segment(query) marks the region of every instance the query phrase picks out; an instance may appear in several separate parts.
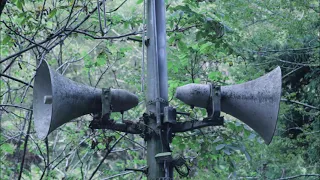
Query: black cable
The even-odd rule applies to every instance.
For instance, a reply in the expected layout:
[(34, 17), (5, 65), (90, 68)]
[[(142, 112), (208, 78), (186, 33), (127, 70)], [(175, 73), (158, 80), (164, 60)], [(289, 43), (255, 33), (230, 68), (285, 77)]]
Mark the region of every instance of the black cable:
[(179, 169), (178, 166), (175, 166), (175, 170), (177, 171), (179, 175), (183, 177), (187, 177), (189, 175), (190, 171), (190, 169), (186, 163), (184, 165), (186, 166), (187, 170), (187, 172), (184, 172)]
[[(190, 169), (186, 162), (186, 160), (182, 157), (178, 157), (180, 158), (176, 159), (174, 163), (173, 162), (175, 170), (179, 173), (179, 175), (183, 177), (187, 177), (189, 175), (190, 171)], [(184, 164), (187, 169), (187, 172), (184, 172), (178, 168), (183, 166)]]

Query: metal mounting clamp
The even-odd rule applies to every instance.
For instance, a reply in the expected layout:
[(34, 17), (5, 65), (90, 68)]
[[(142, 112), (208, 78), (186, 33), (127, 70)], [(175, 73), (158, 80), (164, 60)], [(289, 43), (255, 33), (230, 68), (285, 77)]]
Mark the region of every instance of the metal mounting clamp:
[(208, 118), (212, 120), (217, 119), (220, 117), (221, 107), (221, 88), (222, 87), (211, 84), (210, 85), (211, 90), (210, 93), (210, 100), (207, 108)]
[(149, 105), (153, 104), (157, 102), (159, 102), (165, 105), (169, 104), (167, 103), (169, 102), (162, 98), (156, 98), (155, 100), (151, 100), (147, 102), (147, 105)]
[(106, 115), (110, 115), (112, 111), (111, 102), (111, 89), (109, 88), (102, 88), (101, 100), (102, 104), (102, 117), (104, 117)]

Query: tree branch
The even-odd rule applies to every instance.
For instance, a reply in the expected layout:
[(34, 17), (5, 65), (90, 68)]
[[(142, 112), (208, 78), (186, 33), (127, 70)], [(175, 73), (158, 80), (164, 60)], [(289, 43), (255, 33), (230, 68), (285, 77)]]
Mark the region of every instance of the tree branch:
[(252, 53), (276, 53), (280, 52), (295, 51), (308, 51), (314, 49), (320, 48), (319, 44), (318, 46), (313, 46), (304, 48), (292, 49), (275, 50), (257, 51), (251, 50), (246, 50)]
[(27, 83), (23, 81), (10, 76), (0, 73), (0, 78), (2, 76), (10, 79), (21, 83), (29, 86), (33, 88), (33, 86), (28, 83)]
[(11, 31), (15, 34), (21, 37), (31, 43), (35, 45), (39, 46), (44, 49), (47, 50), (47, 48), (42, 45), (35, 42), (26, 37), (24, 37), (24, 36), (20, 34), (15, 31), (3, 21), (0, 21), (2, 23)]
[(285, 180), (294, 179), (300, 177), (312, 177), (313, 176), (320, 177), (320, 174), (303, 174), (299, 175), (288, 177), (276, 179), (277, 180)]
[(167, 30), (167, 32), (183, 32), (188, 30), (194, 27), (198, 27), (200, 25), (191, 25), (191, 26), (179, 28), (179, 29), (176, 28), (172, 30)]
[(74, 7), (77, 2), (77, 0), (74, 0), (71, 8), (70, 13), (69, 15), (66, 23), (65, 28), (67, 27), (72, 15)]
[(0, 107), (11, 107), (18, 108), (30, 111), (34, 111), (31, 109), (20, 106), (16, 105), (4, 104), (0, 104)]
[(304, 103), (298, 101), (290, 100), (282, 98), (281, 97), (281, 101), (293, 103), (307, 107), (314, 109), (320, 110), (320, 108), (318, 107), (317, 107)]
[(28, 134), (30, 134), (31, 124), (32, 115), (33, 111), (30, 111), (29, 120), (28, 128), (27, 131), (25, 139), (23, 154), (21, 163), (20, 168), (19, 176), (18, 179), (20, 180), (22, 176), (23, 169), (25, 158), (27, 148), (28, 140), (30, 135)]
[(320, 65), (320, 64), (312, 64), (300, 63), (292, 62), (280, 59), (275, 59), (275, 60), (285, 63), (297, 65), (304, 66), (308, 66), (319, 67)]
[[(88, 36), (94, 39), (118, 39), (123, 38), (129, 36), (140, 34), (139, 32), (133, 32), (118, 36), (95, 36), (91, 34), (88, 33), (88, 32), (81, 30), (73, 30), (73, 32), (74, 32)], [(68, 31), (71, 29), (65, 29)]]
[(4, 73), (8, 70), (18, 57), (18, 56), (14, 58), (5, 68), (2, 72), (3, 73)]
[[(1, 60), (0, 59), (0, 64), (12, 58), (22, 54), (25, 52), (38, 46), (39, 45), (32, 45), (14, 54), (10, 55), (7, 57)], [(53, 39), (57, 37), (63, 33), (65, 32), (64, 27), (55, 32), (53, 35), (49, 35), (46, 39), (36, 44), (42, 44), (48, 42)], [(61, 40), (63, 40), (68, 36), (75, 30), (81, 26), (85, 21), (89, 19), (89, 18), (97, 9), (97, 7), (88, 13), (88, 14), (82, 21), (71, 30), (70, 31), (70, 32), (65, 34), (66, 37), (63, 39)], [(57, 43), (55, 44), (49, 48), (47, 49), (50, 50), (58, 44), (60, 43)]]
[(118, 7), (108, 12), (105, 13), (111, 13), (116, 11), (121, 7), (122, 7), (127, 0), (124, 0)]
[[(123, 137), (128, 140), (134, 144), (136, 144), (146, 150), (147, 150), (147, 148), (141, 144), (133, 140), (126, 136)], [(116, 131), (115, 133), (120, 134), (118, 135), (122, 135), (120, 133)]]
[(91, 180), (102, 164), (109, 154), (113, 149), (120, 141), (127, 133), (125, 133), (125, 134), (121, 136), (121, 137), (117, 139), (115, 143), (108, 149), (105, 155), (98, 165), (94, 171), (91, 175), (89, 179), (90, 180)]

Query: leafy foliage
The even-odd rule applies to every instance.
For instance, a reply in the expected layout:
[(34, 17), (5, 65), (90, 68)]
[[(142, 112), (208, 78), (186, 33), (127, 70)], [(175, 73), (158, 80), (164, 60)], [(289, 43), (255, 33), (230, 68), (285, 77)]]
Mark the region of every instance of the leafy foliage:
[[(228, 0), (167, 0), (167, 46), (170, 105), (175, 106), (179, 111), (191, 113), (190, 117), (179, 116), (177, 121), (188, 121), (206, 116), (205, 109), (191, 109), (173, 97), (177, 87), (190, 83), (212, 83), (223, 85), (242, 83), (259, 77), (277, 66), (281, 66), (283, 83), (281, 107), (275, 137), (270, 145), (266, 146), (260, 137), (247, 126), (230, 116), (224, 114), (226, 121), (224, 127), (209, 127), (185, 133), (176, 134), (172, 143), (173, 156), (183, 156), (187, 161), (190, 168), (189, 178), (194, 179), (284, 179), (294, 176), (303, 179), (318, 179), (320, 172), (320, 101), (319, 2), (315, 0), (303, 1), (272, 0), (266, 1), (258, 0), (250, 1)], [(49, 1), (38, 0), (30, 1), (13, 0), (7, 2), (1, 16), (0, 49), (1, 53), (0, 112), (1, 123), (0, 150), (1, 163), (0, 172), (1, 179), (18, 179), (22, 160), (25, 161), (21, 172), (24, 179), (88, 179), (98, 169), (94, 177), (100, 179), (115, 176), (121, 179), (130, 179), (147, 178), (141, 173), (131, 173), (123, 172), (125, 168), (139, 168), (146, 165), (145, 144), (141, 136), (127, 135), (116, 146), (109, 155), (106, 151), (123, 135), (116, 132), (102, 130), (92, 131), (88, 128), (92, 116), (84, 116), (64, 125), (49, 136), (47, 143), (36, 139), (33, 122), (30, 129), (32, 101), (32, 86), (36, 68), (40, 61), (45, 60), (60, 73), (75, 81), (95, 87), (109, 87), (126, 89), (138, 95), (141, 102), (138, 106), (124, 114), (123, 119), (139, 120), (145, 110), (145, 91), (141, 91), (142, 45), (142, 33), (145, 29), (143, 11), (144, 0), (120, 1), (99, 1), (101, 6), (106, 2), (106, 13), (100, 8), (100, 17), (97, 10), (97, 2), (85, 0)], [(121, 114), (112, 114), (112, 118), (121, 121)], [(184, 179), (176, 172), (175, 179)], [(307, 174), (315, 176), (303, 176)]]

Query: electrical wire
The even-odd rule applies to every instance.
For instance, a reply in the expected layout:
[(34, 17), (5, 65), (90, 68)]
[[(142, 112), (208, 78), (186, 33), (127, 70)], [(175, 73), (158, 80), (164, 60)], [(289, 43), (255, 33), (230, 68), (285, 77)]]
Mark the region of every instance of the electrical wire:
[(146, 11), (146, 7), (145, 3), (146, 4), (145, 0), (144, 0), (143, 5), (143, 18), (142, 33), (143, 31), (142, 36), (142, 54), (141, 71), (141, 92), (144, 92), (145, 74), (145, 26), (146, 22), (145, 24)]

